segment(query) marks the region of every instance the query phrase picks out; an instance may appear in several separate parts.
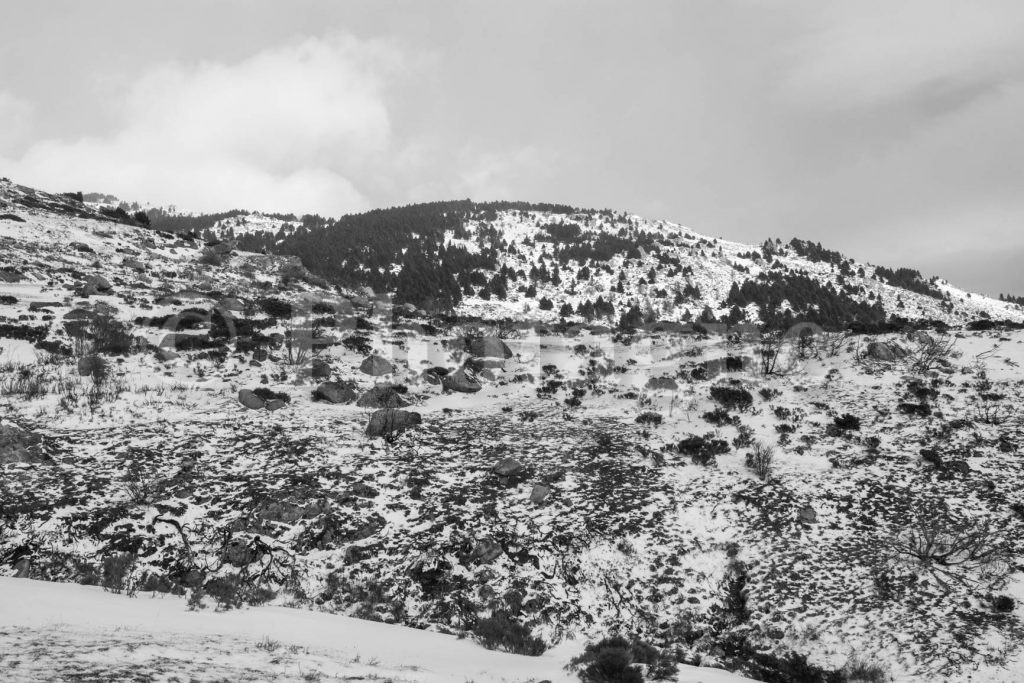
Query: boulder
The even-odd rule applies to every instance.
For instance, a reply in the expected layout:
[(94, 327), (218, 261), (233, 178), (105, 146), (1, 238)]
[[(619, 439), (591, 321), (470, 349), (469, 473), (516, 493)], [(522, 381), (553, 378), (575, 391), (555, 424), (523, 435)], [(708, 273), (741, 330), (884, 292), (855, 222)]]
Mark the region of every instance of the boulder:
[(394, 372), (394, 366), (384, 358), (378, 355), (366, 357), (359, 367), (360, 371), (371, 376), (380, 376)]
[(100, 275), (91, 275), (86, 281), (86, 287), (93, 287), (96, 291), (101, 293), (111, 291), (113, 288), (110, 282), (104, 277)]
[(218, 303), (218, 307), (224, 311), (239, 312), (244, 312), (245, 308), (245, 304), (240, 299), (233, 297), (224, 297)]
[(678, 389), (678, 384), (672, 377), (651, 377), (646, 384), (646, 388), (654, 390), (670, 390), (674, 391)]
[(498, 478), (501, 483), (506, 484), (513, 483), (523, 477), (526, 473), (526, 466), (518, 460), (512, 457), (506, 457), (492, 467), (492, 471)]
[(480, 391), (482, 387), (476, 380), (475, 376), (471, 376), (467, 370), (464, 368), (443, 376), (441, 379), (442, 385), (446, 390), (463, 393), (474, 393)]
[(500, 557), (503, 552), (502, 547), (494, 540), (490, 538), (483, 538), (475, 540), (471, 555), (474, 560), (480, 563), (489, 563)]
[(266, 404), (264, 400), (255, 394), (252, 390), (246, 389), (241, 389), (238, 394), (238, 401), (245, 407), (249, 409), (256, 410), (264, 408)]
[(336, 404), (350, 403), (358, 398), (357, 392), (351, 387), (345, 384), (338, 382), (322, 382), (316, 389), (313, 394), (314, 400), (321, 400)]
[(395, 385), (389, 384), (381, 384), (373, 387), (363, 394), (358, 400), (356, 404), (359, 407), (379, 409), (392, 408), (402, 408), (410, 405), (410, 401), (405, 398)]
[(482, 358), (499, 358), (504, 359), (511, 358), (513, 355), (510, 349), (501, 339), (491, 336), (486, 336), (469, 339), (467, 344), (470, 354), (475, 357)]
[(155, 353), (157, 359), (162, 362), (168, 362), (179, 358), (179, 354), (171, 349), (165, 348), (158, 348)]
[(903, 348), (894, 343), (882, 342), (872, 342), (867, 345), (866, 353), (867, 357), (874, 360), (884, 362), (893, 362), (905, 356), (906, 352)]
[(282, 408), (286, 405), (286, 401), (282, 399), (278, 398), (274, 398), (267, 401), (265, 406), (268, 411), (274, 411), (278, 410)]
[(79, 359), (77, 365), (77, 369), (80, 376), (89, 376), (95, 378), (101, 378), (106, 374), (108, 367), (106, 360), (100, 356), (96, 355), (87, 355)]
[(541, 484), (535, 484), (531, 491), (530, 498), (530, 502), (536, 505), (542, 505), (551, 494), (551, 489), (548, 487)]
[(141, 261), (137, 259), (131, 258), (126, 258), (122, 260), (122, 265), (135, 271), (140, 272), (144, 272), (146, 269), (146, 265)]
[(50, 462), (49, 458), (40, 451), (41, 437), (31, 432), (25, 430), (12, 423), (6, 422), (0, 422), (0, 466), (10, 464), (20, 463), (37, 464)]
[(61, 306), (61, 302), (47, 301), (34, 301), (29, 303), (29, 311), (37, 311)]
[(365, 434), (370, 437), (378, 437), (394, 435), (422, 423), (422, 419), (420, 414), (416, 412), (388, 408), (375, 411), (371, 416)]
[(798, 519), (802, 522), (808, 524), (814, 524), (817, 520), (817, 512), (811, 505), (804, 505), (798, 512)]
[(329, 363), (319, 358), (314, 358), (311, 364), (311, 376), (316, 379), (325, 379), (330, 377), (332, 373), (332, 369)]

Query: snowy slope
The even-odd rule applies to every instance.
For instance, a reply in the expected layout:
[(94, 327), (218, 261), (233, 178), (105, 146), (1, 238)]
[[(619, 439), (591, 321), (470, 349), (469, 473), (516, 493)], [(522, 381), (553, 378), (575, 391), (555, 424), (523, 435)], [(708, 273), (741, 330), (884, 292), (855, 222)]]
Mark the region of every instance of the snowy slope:
[[(470, 640), (437, 633), (316, 612), (278, 607), (263, 607), (221, 612), (209, 610), (189, 611), (183, 598), (158, 594), (139, 594), (135, 599), (90, 587), (0, 577), (0, 670), (7, 681), (40, 681), (79, 676), (90, 679), (187, 677), (191, 680), (261, 680), (380, 679), (413, 683), (512, 683), (547, 680), (553, 683), (569, 683), (578, 679), (564, 668), (580, 647), (571, 641), (536, 658), (486, 650)], [(716, 669), (682, 667), (677, 683), (738, 683), (749, 679)]]

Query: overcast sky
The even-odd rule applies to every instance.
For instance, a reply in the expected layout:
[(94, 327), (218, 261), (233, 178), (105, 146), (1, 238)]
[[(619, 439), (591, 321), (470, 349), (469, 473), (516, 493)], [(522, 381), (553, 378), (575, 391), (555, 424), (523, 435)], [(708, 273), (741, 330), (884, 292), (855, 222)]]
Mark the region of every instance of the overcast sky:
[(707, 234), (756, 244), (767, 237), (806, 237), (870, 263), (913, 266), (983, 293), (1024, 293), (1024, 5), (1020, 0), (876, 0), (596, 2), (592, 0), (421, 2), (357, 1), (49, 2), (5, 0), (0, 38), (0, 174), (43, 189), (111, 192), (124, 199), (201, 211), (246, 208), (334, 215), (376, 207), (452, 198), (537, 200), (623, 210), (679, 222)]

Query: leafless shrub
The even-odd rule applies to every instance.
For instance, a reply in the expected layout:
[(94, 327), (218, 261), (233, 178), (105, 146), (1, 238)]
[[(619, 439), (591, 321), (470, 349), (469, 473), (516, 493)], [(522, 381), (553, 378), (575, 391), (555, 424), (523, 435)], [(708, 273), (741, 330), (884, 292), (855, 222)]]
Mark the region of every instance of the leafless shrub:
[(949, 590), (956, 586), (990, 590), (997, 588), (1005, 582), (1009, 574), (1011, 556), (996, 526), (989, 520), (954, 516), (942, 502), (933, 499), (920, 506), (902, 531), (893, 535), (889, 543), (897, 561), (910, 564), (929, 573), (940, 585)]
[(839, 355), (847, 342), (848, 336), (846, 332), (831, 332), (823, 331), (818, 338), (818, 354), (827, 358), (833, 358)]
[(906, 360), (910, 370), (916, 373), (923, 373), (948, 364), (950, 358), (955, 356), (956, 337), (946, 334), (933, 336), (922, 333), (918, 333), (913, 346), (909, 351)]
[(759, 442), (755, 442), (751, 450), (746, 456), (746, 466), (750, 469), (763, 481), (768, 481), (771, 477), (772, 466), (774, 455), (774, 449)]

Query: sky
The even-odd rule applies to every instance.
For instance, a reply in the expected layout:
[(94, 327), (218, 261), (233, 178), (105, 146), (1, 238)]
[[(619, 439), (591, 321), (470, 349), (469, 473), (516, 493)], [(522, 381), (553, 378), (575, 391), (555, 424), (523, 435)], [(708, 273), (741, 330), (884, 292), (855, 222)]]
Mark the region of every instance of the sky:
[(978, 292), (1024, 294), (1024, 33), (1024, 3), (1017, 0), (683, 0), (409, 1), (212, 0), (160, 3), (131, 0), (5, 0), (0, 37), (0, 176), (51, 191), (102, 191), (140, 203), (200, 212), (240, 208), (334, 216), (379, 207), (448, 199), (544, 201), (621, 210), (678, 222), (702, 233), (755, 244), (769, 237), (810, 239), (869, 263), (913, 267)]

